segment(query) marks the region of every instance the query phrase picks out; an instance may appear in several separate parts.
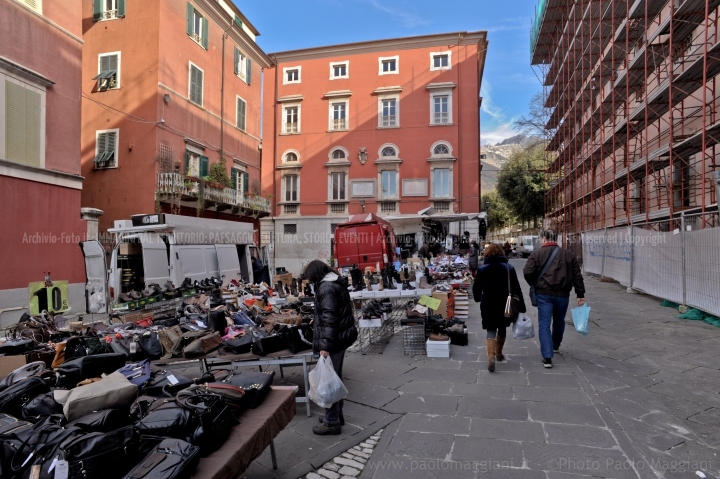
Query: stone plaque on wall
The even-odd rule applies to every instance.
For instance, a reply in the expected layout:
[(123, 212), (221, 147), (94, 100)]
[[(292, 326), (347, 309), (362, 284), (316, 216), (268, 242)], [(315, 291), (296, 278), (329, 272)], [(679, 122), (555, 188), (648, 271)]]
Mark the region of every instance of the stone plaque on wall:
[(375, 182), (372, 180), (351, 180), (351, 196), (356, 197), (375, 197)]
[(428, 180), (424, 178), (418, 178), (416, 179), (402, 179), (402, 196), (428, 196)]

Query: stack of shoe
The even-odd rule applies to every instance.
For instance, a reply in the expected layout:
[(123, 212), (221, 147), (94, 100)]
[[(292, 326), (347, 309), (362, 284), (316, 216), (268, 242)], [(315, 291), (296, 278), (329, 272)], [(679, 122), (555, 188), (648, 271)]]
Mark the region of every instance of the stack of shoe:
[(454, 305), (455, 317), (464, 320), (468, 319), (469, 311), (469, 301), (467, 292), (461, 289), (457, 289), (454, 293)]
[(382, 318), (385, 311), (385, 308), (382, 302), (378, 300), (371, 300), (364, 303), (361, 310), (363, 319), (373, 319)]
[(456, 318), (450, 318), (446, 324), (446, 330), (451, 342), (450, 344), (464, 346), (468, 345), (468, 335), (467, 328), (464, 321)]

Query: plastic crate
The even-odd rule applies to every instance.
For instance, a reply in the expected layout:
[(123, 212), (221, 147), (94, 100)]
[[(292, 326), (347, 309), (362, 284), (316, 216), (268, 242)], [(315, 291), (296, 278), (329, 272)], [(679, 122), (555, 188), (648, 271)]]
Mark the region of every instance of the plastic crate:
[(424, 320), (420, 318), (414, 318), (410, 319), (405, 319), (401, 320), (403, 335), (403, 351), (405, 355), (422, 355), (426, 354), (425, 341), (425, 329)]

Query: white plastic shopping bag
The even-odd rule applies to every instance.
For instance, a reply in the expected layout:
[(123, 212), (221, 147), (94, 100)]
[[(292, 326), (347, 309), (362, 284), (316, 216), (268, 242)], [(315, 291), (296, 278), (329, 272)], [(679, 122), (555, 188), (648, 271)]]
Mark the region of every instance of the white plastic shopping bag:
[(334, 370), (330, 357), (325, 357), (321, 356), (315, 368), (309, 374), (310, 391), (306, 394), (308, 398), (319, 406), (325, 408), (329, 408), (335, 403), (345, 398), (348, 394), (348, 390)]
[(572, 316), (574, 325), (577, 331), (584, 336), (587, 336), (589, 333), (589, 314), (591, 309), (586, 303), (581, 306), (576, 308), (571, 309)]
[(516, 339), (523, 340), (533, 338), (535, 335), (533, 324), (531, 318), (527, 314), (523, 313), (519, 313), (517, 320), (513, 324), (513, 338)]

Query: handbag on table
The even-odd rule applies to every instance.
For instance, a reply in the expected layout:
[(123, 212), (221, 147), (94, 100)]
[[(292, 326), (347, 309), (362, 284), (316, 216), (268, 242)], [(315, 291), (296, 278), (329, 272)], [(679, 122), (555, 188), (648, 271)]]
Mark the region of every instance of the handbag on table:
[(143, 385), (142, 392), (144, 395), (157, 397), (166, 396), (173, 396), (183, 389), (188, 387), (194, 383), (191, 380), (180, 374), (164, 370), (152, 372), (150, 380)]
[(114, 372), (101, 380), (91, 384), (73, 389), (68, 396), (63, 407), (63, 411), (68, 421), (73, 421), (91, 412), (106, 409), (119, 409), (129, 407), (138, 396), (138, 387), (130, 382), (124, 375), (118, 372)]
[(200, 458), (200, 448), (182, 440), (169, 438), (163, 440), (136, 466), (122, 479), (188, 479), (196, 468)]
[(0, 392), (6, 389), (10, 386), (28, 377), (38, 375), (47, 369), (44, 362), (39, 361), (27, 364), (16, 369), (11, 372), (0, 381)]
[(254, 339), (252, 346), (252, 353), (261, 356), (281, 351), (288, 349), (288, 344), (284, 334), (274, 334), (263, 337), (258, 337)]
[(0, 413), (9, 415), (18, 418), (22, 417), (22, 410), (24, 405), (31, 400), (39, 395), (47, 393), (50, 389), (46, 382), (42, 378), (35, 376), (30, 376), (10, 386), (0, 393)]
[(57, 387), (71, 388), (76, 386), (80, 381), (90, 378), (100, 377), (104, 374), (109, 374), (116, 371), (125, 365), (125, 356), (120, 353), (110, 353), (78, 358), (67, 361), (57, 368), (58, 377)]
[(107, 409), (105, 410), (95, 411), (81, 417), (67, 424), (67, 427), (77, 426), (86, 428), (93, 432), (108, 432), (128, 426), (132, 423), (130, 417), (126, 409)]
[(246, 371), (241, 372), (236, 370), (222, 382), (234, 385), (242, 388), (244, 392), (243, 401), (243, 407), (246, 409), (253, 409), (259, 406), (268, 394), (274, 378), (275, 371), (258, 372)]
[(31, 351), (35, 345), (35, 341), (32, 339), (9, 339), (4, 342), (0, 342), (0, 355), (10, 356), (15, 355), (21, 355)]
[(55, 414), (62, 413), (62, 405), (56, 402), (52, 392), (47, 392), (37, 396), (26, 403), (22, 407), (22, 418), (33, 423), (45, 417)]
[(183, 356), (187, 358), (192, 357), (196, 357), (205, 355), (220, 347), (222, 340), (218, 332), (214, 332), (195, 339), (183, 348)]

